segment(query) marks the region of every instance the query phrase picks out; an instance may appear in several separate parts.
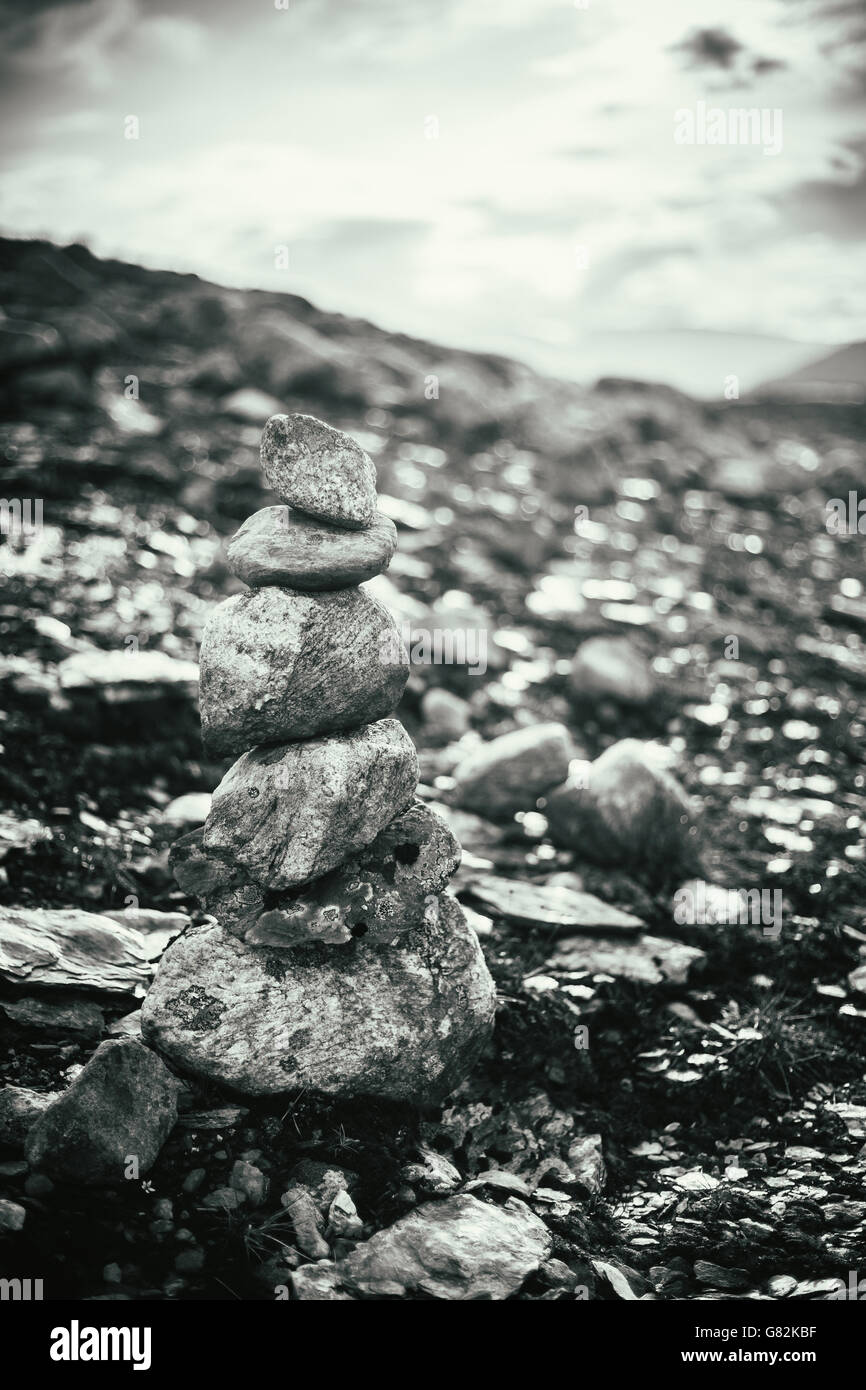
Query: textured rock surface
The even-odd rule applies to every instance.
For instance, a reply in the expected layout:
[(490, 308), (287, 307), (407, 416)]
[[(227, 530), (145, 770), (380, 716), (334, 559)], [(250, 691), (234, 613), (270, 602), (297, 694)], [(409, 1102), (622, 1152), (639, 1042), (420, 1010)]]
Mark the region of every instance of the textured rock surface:
[(133, 993), (140, 990), (149, 982), (151, 974), (142, 937), (138, 933), (102, 915), (74, 909), (0, 908), (0, 976), (14, 984), (75, 987), (114, 993)]
[(454, 770), (457, 802), (462, 806), (485, 815), (509, 815), (520, 809), (530, 809), (540, 795), (567, 777), (570, 760), (574, 755), (569, 731), (562, 724), (548, 723), (502, 735), (469, 754)]
[(503, 1300), (516, 1293), (528, 1276), (552, 1253), (552, 1238), (543, 1222), (521, 1201), (510, 1197), (501, 1207), (488, 1204), (466, 1193), (426, 1204), (360, 1245), (336, 1266), (337, 1286), (360, 1297), (383, 1299), (418, 1295), (442, 1300)]
[(286, 506), (272, 506), (258, 511), (247, 519), (230, 542), (228, 552), (229, 569), (250, 586), (281, 585), (298, 590), (332, 590), (359, 584), (386, 570), (396, 548), (397, 532), (393, 522), (378, 512), (369, 527), (356, 531), (313, 519)]
[(382, 720), (349, 734), (251, 750), (233, 765), (214, 792), (211, 812), (204, 826), (203, 846), (208, 853), (243, 868), (258, 885), (276, 892), (321, 876), (372, 841), (388, 821), (411, 803), (417, 783), (417, 755), (413, 744), (399, 720)]
[(577, 937), (563, 940), (544, 967), (553, 972), (571, 972), (588, 971), (632, 980), (643, 984), (685, 983), (693, 969), (700, 969), (707, 957), (700, 949), (670, 939), (644, 935), (630, 942), (596, 940)]
[(263, 889), (251, 881), (240, 867), (227, 864), (206, 852), (203, 844), (204, 828), (200, 827), (175, 840), (169, 854), (169, 863), (178, 885), (186, 893), (197, 898), (206, 912), (216, 917), (242, 936), (254, 923), (265, 908), (265, 894)]
[(156, 1055), (134, 1039), (126, 1038), (103, 1042), (67, 1090), (39, 1117), (27, 1135), (26, 1155), (31, 1165), (63, 1180), (87, 1184), (122, 1182), (129, 1159), (134, 1156), (142, 1176), (151, 1168), (176, 1121), (179, 1084)]
[(650, 868), (654, 872), (674, 872), (678, 865), (688, 864), (696, 840), (689, 834), (692, 823), (692, 809), (685, 791), (669, 773), (654, 763), (644, 743), (629, 738), (614, 744), (589, 766), (585, 786), (569, 781), (548, 795), (545, 811), (554, 843), (600, 863)]
[(267, 421), (261, 440), (261, 463), (268, 485), (283, 502), (310, 514), (351, 529), (369, 526), (376, 515), (376, 470), (372, 460), (349, 436), (311, 416), (301, 414), (287, 415), (276, 414)]
[[(354, 727), (390, 715), (399, 701), (408, 678), (408, 660), (391, 615), (362, 589), (351, 589), (319, 594), (302, 594), (270, 585), (225, 600), (208, 616), (201, 647), (201, 713), (204, 744), (210, 755), (235, 756), (260, 743), (276, 743)], [(395, 660), (382, 661), (383, 642)]]
[(56, 1092), (43, 1093), (34, 1091), (29, 1088), (6, 1085), (0, 1091), (0, 1145), (16, 1148), (22, 1147), (29, 1130), (42, 1113), (58, 1097)]
[(488, 910), (518, 925), (529, 926), (552, 926), (564, 932), (579, 929), (613, 932), (638, 932), (645, 924), (633, 915), (604, 902), (591, 894), (558, 885), (532, 884), (495, 875), (484, 875), (472, 880), (468, 890)]
[(656, 683), (650, 664), (626, 637), (595, 636), (580, 645), (572, 662), (570, 677), (576, 696), (586, 699), (610, 697), (626, 703), (643, 704), (650, 700), (655, 693)]
[(476, 939), (455, 900), (441, 894), (437, 919), (424, 922), (411, 942), (397, 948), (367, 946), (363, 939), (348, 946), (316, 946), (287, 951), (248, 946), (214, 923), (193, 928), (167, 951), (142, 1009), (142, 1035), (180, 1068), (253, 1096), (305, 1089), (337, 1097), (375, 1096), (418, 1103), (434, 1101), (451, 1091), (468, 1072), (489, 1037), (494, 1011), (494, 988)]
[(0, 1011), (22, 1027), (37, 1030), (50, 1037), (81, 1040), (92, 1040), (101, 1036), (105, 1023), (103, 1011), (98, 1005), (87, 999), (68, 998), (65, 993), (48, 998), (29, 996), (0, 1000)]
[(243, 934), (250, 943), (287, 946), (315, 939), (336, 944), (364, 936), (368, 945), (377, 942), (393, 944), (411, 935), (460, 863), (460, 847), (445, 823), (422, 803), (418, 802), (386, 826), (366, 849), (297, 894), (261, 914), (254, 926)]

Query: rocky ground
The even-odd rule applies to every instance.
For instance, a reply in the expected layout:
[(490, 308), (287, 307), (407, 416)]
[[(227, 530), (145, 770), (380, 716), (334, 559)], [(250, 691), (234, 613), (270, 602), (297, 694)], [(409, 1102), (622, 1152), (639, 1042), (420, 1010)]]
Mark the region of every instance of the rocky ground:
[[(591, 390), (543, 380), (518, 365), (388, 336), (287, 296), (222, 290), (193, 279), (95, 261), (79, 248), (0, 244), (3, 495), (42, 501), (42, 529), (2, 540), (2, 906), (19, 909), (0, 936), (0, 1072), (10, 1089), (0, 1101), (2, 1272), (43, 1276), (47, 1297), (237, 1299), (305, 1298), (513, 1296), (522, 1299), (824, 1299), (866, 1259), (866, 932), (863, 819), (866, 664), (862, 536), (828, 534), (824, 504), (864, 486), (864, 408), (738, 400), (704, 408), (665, 388), (608, 381)], [(257, 462), (261, 424), (277, 409), (314, 412), (351, 433), (377, 461), (381, 504), (400, 533), (390, 571), (370, 586), (416, 636), (411, 678), (398, 713), (420, 748), (423, 799), (443, 809), (466, 852), (454, 886), (479, 933), (499, 996), (494, 1046), (445, 1107), (425, 1113), (361, 1101), (325, 1106), (305, 1093), (259, 1105), (189, 1084), (179, 1095), (180, 1119), (152, 1170), (107, 1190), (52, 1182), (22, 1158), (22, 1134), (44, 1095), (67, 1087), (102, 1038), (131, 1036), (154, 962), (195, 911), (167, 869), (171, 841), (201, 822), (226, 763), (203, 759), (197, 710), (197, 645), (206, 611), (242, 585), (227, 572), (224, 545), (246, 515), (268, 502)], [(565, 725), (578, 758), (592, 761), (626, 738), (640, 740), (688, 793), (695, 819), (628, 817), (615, 835), (573, 821), (568, 803), (534, 799), (527, 770), (546, 754), (535, 733), (478, 756), (482, 743), (543, 724)], [(674, 893), (689, 881), (782, 893), (781, 927), (678, 923)], [(424, 635), (447, 631), (468, 644), (470, 664), (429, 662)], [(84, 937), (82, 912), (123, 914)]]

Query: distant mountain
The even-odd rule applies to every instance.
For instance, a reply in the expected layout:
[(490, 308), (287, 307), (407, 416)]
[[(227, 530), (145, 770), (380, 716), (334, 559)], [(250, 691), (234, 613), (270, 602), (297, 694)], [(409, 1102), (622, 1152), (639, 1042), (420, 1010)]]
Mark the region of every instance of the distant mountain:
[(808, 363), (787, 375), (762, 383), (752, 394), (761, 399), (782, 397), (799, 400), (807, 400), (825, 403), (844, 401), (849, 402), (866, 402), (866, 341), (859, 341), (839, 348)]
[(741, 396), (749, 393), (766, 380), (784, 377), (827, 352), (826, 344), (796, 341), (775, 335), (706, 330), (674, 329), (596, 332), (584, 340), (578, 335), (568, 341), (549, 343), (528, 337), (507, 343), (508, 350), (530, 363), (538, 371), (587, 383), (605, 375), (664, 383), (699, 400), (723, 401), (728, 380), (735, 375)]

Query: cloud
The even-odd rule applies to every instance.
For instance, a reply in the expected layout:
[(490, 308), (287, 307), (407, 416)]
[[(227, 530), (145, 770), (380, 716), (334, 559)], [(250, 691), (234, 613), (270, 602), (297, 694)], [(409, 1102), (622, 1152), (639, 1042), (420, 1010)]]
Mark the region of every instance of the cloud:
[(738, 57), (743, 51), (743, 45), (731, 35), (721, 28), (694, 29), (689, 36), (674, 46), (675, 51), (683, 52), (690, 58), (693, 66), (708, 66), (730, 70)]

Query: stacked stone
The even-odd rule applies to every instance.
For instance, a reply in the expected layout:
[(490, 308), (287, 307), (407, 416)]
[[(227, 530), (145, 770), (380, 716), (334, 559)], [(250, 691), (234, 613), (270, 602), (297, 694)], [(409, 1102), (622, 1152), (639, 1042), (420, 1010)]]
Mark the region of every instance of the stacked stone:
[(441, 1098), (464, 1077), (490, 1035), (495, 995), (476, 937), (446, 885), (458, 866), (461, 850), (446, 824), (415, 797), (418, 775), (416, 750), (401, 723), (392, 717), (408, 678), (408, 660), (393, 618), (360, 584), (386, 569), (397, 543), (394, 525), (377, 510), (375, 465), (354, 440), (312, 417), (276, 415), (264, 429), (261, 452), (264, 476), (282, 505), (263, 508), (246, 521), (228, 546), (229, 566), (250, 589), (219, 604), (206, 623), (201, 650), (201, 711), (205, 748), (210, 754), (237, 758), (215, 791), (206, 824), (174, 844), (171, 863), (181, 888), (197, 896), (212, 920), (188, 931), (165, 954), (142, 1011), (143, 1037), (178, 1067), (250, 1096), (304, 1090), (336, 1097), (370, 1095), (424, 1104)]

